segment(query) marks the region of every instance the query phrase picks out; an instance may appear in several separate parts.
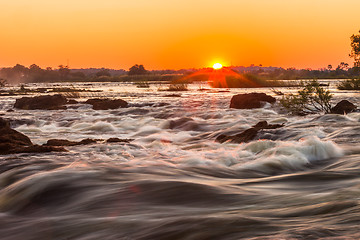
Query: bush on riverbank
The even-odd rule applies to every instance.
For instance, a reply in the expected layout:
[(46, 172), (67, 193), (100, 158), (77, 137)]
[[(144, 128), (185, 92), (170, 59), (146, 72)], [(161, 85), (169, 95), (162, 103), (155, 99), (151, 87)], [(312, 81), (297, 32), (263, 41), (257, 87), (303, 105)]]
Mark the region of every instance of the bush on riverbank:
[(319, 82), (315, 80), (311, 80), (313, 81), (306, 82), (301, 90), (299, 90), (297, 95), (292, 94), (286, 95), (280, 100), (280, 104), (286, 109), (293, 114), (298, 115), (304, 115), (308, 114), (321, 112), (330, 113), (331, 111), (331, 106), (330, 101), (332, 97), (329, 90), (325, 90), (324, 88), (320, 86)]

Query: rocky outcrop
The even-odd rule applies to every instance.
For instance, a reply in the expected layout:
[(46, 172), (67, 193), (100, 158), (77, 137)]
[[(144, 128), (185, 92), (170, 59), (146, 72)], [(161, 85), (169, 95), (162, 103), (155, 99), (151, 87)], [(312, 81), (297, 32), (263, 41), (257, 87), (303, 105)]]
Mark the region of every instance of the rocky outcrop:
[(51, 139), (47, 141), (46, 146), (68, 146), (85, 145), (95, 143), (98, 141), (94, 139), (86, 138), (88, 139), (84, 139), (78, 142), (74, 141), (70, 141), (65, 139)]
[(126, 101), (119, 99), (101, 99), (98, 98), (94, 99), (89, 99), (84, 103), (89, 104), (91, 104), (92, 105), (94, 110), (104, 110), (122, 108), (127, 107), (128, 103)]
[(63, 96), (59, 94), (55, 95), (48, 95), (32, 97), (23, 97), (19, 99), (17, 99), (15, 103), (14, 108), (26, 110), (34, 110), (38, 109), (47, 110), (55, 110), (66, 109), (65, 103), (66, 104), (67, 103), (67, 99)]
[(331, 108), (331, 113), (338, 114), (346, 114), (355, 111), (357, 108), (357, 106), (347, 100), (343, 100), (338, 103), (337, 103), (335, 107)]
[(226, 142), (237, 143), (247, 142), (251, 141), (255, 139), (259, 131), (265, 129), (274, 129), (279, 128), (284, 126), (281, 124), (268, 124), (267, 121), (261, 121), (251, 128), (244, 131), (238, 134), (230, 136), (224, 134), (220, 135), (216, 138), (216, 141), (222, 143)]
[(242, 94), (234, 95), (231, 100), (230, 104), (230, 108), (242, 109), (246, 109), (261, 108), (264, 104), (264, 102), (273, 103), (277, 102), (275, 98), (264, 93), (250, 93), (248, 94)]
[(7, 120), (0, 118), (0, 154), (23, 153), (36, 153), (56, 151), (58, 152), (67, 151), (63, 148), (59, 148), (47, 146), (41, 146), (32, 144), (31, 140), (23, 134), (15, 130), (10, 128), (10, 124)]
[(124, 139), (114, 138), (110, 138), (105, 142), (110, 143), (129, 143), (135, 139)]
[(71, 99), (67, 101), (67, 104), (78, 104), (79, 102), (73, 99)]

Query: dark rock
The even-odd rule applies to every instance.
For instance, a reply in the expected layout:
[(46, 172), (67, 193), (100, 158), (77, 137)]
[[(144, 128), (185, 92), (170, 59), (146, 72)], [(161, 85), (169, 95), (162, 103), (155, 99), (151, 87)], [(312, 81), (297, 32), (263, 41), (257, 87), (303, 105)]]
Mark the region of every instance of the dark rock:
[(335, 107), (331, 108), (331, 113), (338, 114), (346, 114), (355, 111), (357, 108), (357, 106), (347, 100), (343, 100), (338, 103), (337, 103)]
[(95, 143), (97, 142), (97, 140), (88, 138), (89, 139), (84, 139), (78, 142), (74, 141), (70, 141), (65, 139), (52, 139), (48, 140), (45, 146), (68, 146), (85, 145)]
[(42, 109), (45, 110), (54, 110), (65, 109), (67, 108), (63, 105), (67, 103), (67, 99), (63, 96), (59, 94), (55, 95), (49, 95), (33, 97), (24, 97), (16, 100), (14, 107), (19, 109), (28, 110)]
[(0, 118), (0, 144), (7, 144), (8, 146), (12, 145), (17, 146), (31, 146), (32, 144), (31, 140), (28, 137), (21, 133), (17, 131), (10, 128), (10, 124), (7, 120)]
[(120, 143), (118, 142), (123, 143), (129, 143), (135, 139), (124, 139), (114, 138), (110, 138), (105, 142), (110, 143)]
[(179, 94), (168, 94), (166, 95), (162, 96), (164, 97), (180, 97), (183, 95)]
[(268, 122), (266, 121), (262, 121), (258, 122), (255, 126), (252, 127), (259, 130), (264, 129), (275, 129), (283, 127), (283, 125), (281, 124), (268, 124)]
[(250, 93), (248, 94), (242, 94), (234, 95), (231, 100), (230, 107), (230, 108), (243, 109), (247, 109), (258, 108), (262, 107), (264, 102), (274, 103), (277, 102), (275, 98), (264, 93)]
[(27, 147), (17, 148), (13, 149), (10, 153), (39, 153), (56, 152), (66, 152), (67, 150), (61, 147), (50, 146), (42, 145), (32, 145)]
[(251, 128), (244, 131), (238, 134), (230, 136), (224, 134), (220, 135), (216, 138), (216, 141), (221, 143), (229, 141), (233, 143), (238, 143), (247, 142), (251, 141), (256, 138), (260, 130), (267, 129), (276, 129), (284, 126), (280, 124), (268, 124), (267, 121), (261, 121)]
[(126, 101), (119, 99), (113, 99), (115, 100), (107, 99), (89, 99), (84, 103), (93, 105), (93, 109), (96, 110), (104, 110), (122, 108), (127, 107), (128, 103)]
[(64, 148), (47, 147), (37, 145), (33, 145), (31, 141), (28, 137), (21, 133), (15, 130), (10, 128), (10, 124), (7, 120), (0, 118), (0, 154), (23, 153), (35, 153), (55, 151), (59, 152), (60, 151), (66, 151)]
[(50, 139), (50, 141), (49, 139), (45, 145), (48, 146), (73, 146), (78, 144), (78, 142), (75, 142), (63, 139)]
[(75, 99), (71, 99), (67, 101), (67, 104), (78, 104), (78, 101), (74, 100)]
[(5, 112), (14, 112), (14, 110), (13, 109), (9, 109)]

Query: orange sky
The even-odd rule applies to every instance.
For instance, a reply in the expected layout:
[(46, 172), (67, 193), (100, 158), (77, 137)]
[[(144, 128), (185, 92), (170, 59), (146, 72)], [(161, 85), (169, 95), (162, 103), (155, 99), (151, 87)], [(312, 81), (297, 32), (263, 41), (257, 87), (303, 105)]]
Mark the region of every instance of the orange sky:
[(256, 65), (307, 68), (315, 69), (325, 67), (329, 64), (336, 66), (342, 61), (353, 64), (348, 55), (350, 51), (350, 36), (360, 30), (360, 0), (203, 0), (22, 0), (0, 0), (0, 66), (13, 66), (18, 63), (28, 66), (33, 63), (46, 67), (55, 67), (61, 64), (66, 65), (69, 58), (70, 68), (104, 67), (119, 69), (127, 69), (135, 64), (144, 64), (146, 69), (171, 69), (207, 67), (218, 61), (225, 65)]

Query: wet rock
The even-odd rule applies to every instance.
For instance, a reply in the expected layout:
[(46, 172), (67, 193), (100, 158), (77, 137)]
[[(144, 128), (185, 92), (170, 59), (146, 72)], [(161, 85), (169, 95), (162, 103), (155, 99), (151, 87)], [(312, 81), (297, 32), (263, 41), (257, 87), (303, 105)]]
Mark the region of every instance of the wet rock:
[(336, 106), (331, 109), (331, 113), (338, 114), (345, 114), (350, 113), (356, 110), (357, 108), (357, 106), (347, 100), (343, 100), (336, 104)]
[(84, 139), (80, 141), (78, 145), (86, 145), (95, 143), (101, 139), (94, 139), (86, 138), (88, 139)]
[(129, 143), (135, 139), (124, 139), (114, 138), (110, 138), (105, 142), (110, 143)]
[(26, 110), (33, 110), (37, 109), (48, 110), (55, 110), (66, 109), (66, 106), (63, 106), (67, 103), (67, 99), (63, 96), (59, 94), (55, 95), (49, 95), (33, 97), (23, 97), (19, 99), (16, 100), (14, 107), (15, 108)]
[(21, 133), (17, 131), (10, 128), (10, 122), (2, 118), (0, 118), (0, 144), (7, 143), (11, 144), (24, 146), (28, 146), (32, 145), (31, 141), (28, 137)]
[(128, 106), (128, 103), (126, 101), (119, 99), (112, 99), (114, 100), (108, 99), (100, 99), (96, 98), (98, 99), (89, 99), (84, 103), (89, 104), (91, 104), (92, 105), (94, 110), (105, 110), (112, 109), (123, 108)]
[(59, 152), (66, 151), (65, 149), (61, 148), (49, 147), (45, 146), (33, 145), (30, 139), (25, 135), (15, 130), (10, 128), (10, 124), (7, 120), (0, 118), (0, 154), (23, 153), (33, 153), (48, 152), (55, 151)]
[(86, 145), (94, 143), (98, 142), (96, 141), (98, 140), (87, 138), (89, 139), (84, 139), (78, 142), (76, 141), (71, 141), (64, 139), (52, 139), (48, 140), (45, 146), (71, 146), (82, 145)]
[(254, 140), (258, 134), (260, 130), (267, 129), (276, 129), (284, 126), (281, 124), (268, 124), (267, 121), (261, 121), (251, 128), (244, 131), (238, 134), (230, 136), (223, 134), (218, 136), (216, 139), (217, 142), (223, 143), (228, 141), (232, 143), (237, 143), (248, 142)]
[(183, 95), (179, 94), (168, 94), (166, 95), (162, 96), (164, 97), (180, 97)]
[(253, 128), (261, 130), (262, 129), (275, 129), (285, 126), (282, 124), (268, 124), (268, 122), (266, 121), (262, 121), (258, 122), (254, 127), (253, 125)]
[(264, 102), (275, 103), (276, 99), (275, 98), (264, 93), (251, 93), (247, 94), (242, 94), (234, 95), (231, 100), (230, 104), (230, 108), (243, 109), (261, 108), (264, 104)]
[(31, 145), (31, 146), (20, 148), (16, 148), (11, 152), (9, 153), (39, 153), (56, 152), (66, 152), (67, 150), (61, 147), (48, 146), (42, 145)]
[(71, 99), (67, 101), (67, 104), (78, 104), (79, 102), (73, 99)]

